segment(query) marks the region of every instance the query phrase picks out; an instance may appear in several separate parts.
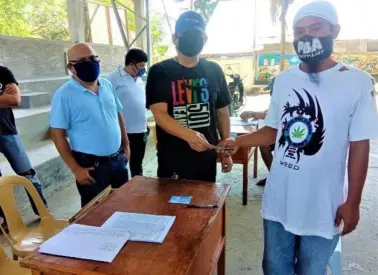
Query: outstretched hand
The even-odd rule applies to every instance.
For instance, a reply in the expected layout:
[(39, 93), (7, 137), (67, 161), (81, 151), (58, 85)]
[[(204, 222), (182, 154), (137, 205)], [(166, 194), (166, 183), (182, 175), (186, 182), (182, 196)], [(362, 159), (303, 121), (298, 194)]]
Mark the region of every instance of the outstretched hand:
[[(217, 151), (222, 157), (226, 156), (230, 156), (234, 154), (235, 154), (238, 149), (235, 139), (229, 138), (220, 141), (217, 146)], [(227, 150), (224, 149), (227, 148)]]
[(209, 144), (209, 143), (204, 135), (196, 131), (190, 130), (188, 133), (187, 137), (185, 139), (186, 141), (192, 149), (198, 152), (203, 152), (208, 150), (212, 150), (214, 147), (213, 145)]

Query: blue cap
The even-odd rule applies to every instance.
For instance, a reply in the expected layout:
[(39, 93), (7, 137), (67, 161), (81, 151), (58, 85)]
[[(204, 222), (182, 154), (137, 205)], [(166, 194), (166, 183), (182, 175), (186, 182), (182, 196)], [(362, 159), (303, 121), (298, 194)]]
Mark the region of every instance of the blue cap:
[(205, 24), (204, 20), (201, 15), (195, 12), (191, 11), (188, 11), (181, 14), (176, 23), (175, 30), (175, 34), (183, 33), (187, 31), (196, 30), (203, 32), (205, 32)]

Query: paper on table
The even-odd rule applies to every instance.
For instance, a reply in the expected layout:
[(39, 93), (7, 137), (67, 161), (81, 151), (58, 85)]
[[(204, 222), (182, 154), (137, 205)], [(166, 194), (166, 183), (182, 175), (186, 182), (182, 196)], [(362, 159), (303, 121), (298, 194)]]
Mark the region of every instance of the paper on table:
[(161, 243), (163, 242), (176, 217), (172, 216), (154, 215), (133, 213), (121, 212), (116, 212), (103, 224), (102, 228), (108, 228), (110, 229), (126, 231), (130, 233), (130, 240), (135, 241)]
[(60, 256), (99, 261), (112, 263), (113, 260), (130, 237), (130, 233), (126, 232), (117, 231), (99, 227), (88, 226), (76, 224), (72, 224), (62, 231), (41, 245), (38, 252)]
[(238, 117), (230, 117), (230, 120), (231, 126), (254, 126), (258, 125), (259, 121), (255, 120), (255, 121), (250, 120), (246, 121), (244, 121), (240, 118)]

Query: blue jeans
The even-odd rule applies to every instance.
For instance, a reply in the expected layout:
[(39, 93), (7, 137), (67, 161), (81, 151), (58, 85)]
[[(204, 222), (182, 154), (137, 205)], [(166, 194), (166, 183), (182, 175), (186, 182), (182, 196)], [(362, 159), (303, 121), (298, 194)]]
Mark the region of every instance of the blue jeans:
[[(10, 164), (12, 168), (15, 173), (24, 177), (31, 181), (38, 193), (41, 197), (45, 205), (47, 206), (47, 202), (43, 195), (42, 186), (36, 174), (36, 171), (32, 167), (29, 159), (24, 148), (21, 140), (18, 135), (0, 135), (0, 152), (3, 153), (6, 158)], [(34, 213), (38, 215), (37, 209), (30, 195), (27, 192)], [(0, 211), (0, 216), (4, 216), (1, 210)], [(1, 177), (1, 171), (0, 174)]]
[(79, 193), (81, 197), (81, 206), (83, 207), (110, 185), (114, 188), (118, 188), (127, 182), (129, 178), (128, 175), (127, 162), (125, 154), (121, 153), (115, 157), (107, 160), (101, 159), (95, 156), (78, 152), (73, 152), (73, 155), (78, 164), (82, 167), (87, 168), (93, 167), (95, 170), (90, 172), (91, 177), (95, 180), (95, 184), (90, 184), (84, 185), (76, 182)]
[(264, 275), (292, 275), (296, 274), (301, 275), (321, 275), (326, 274), (327, 266), (329, 260), (334, 251), (340, 236), (336, 235), (333, 240), (331, 240), (316, 236), (301, 236), (295, 235), (285, 230), (281, 223), (265, 220), (264, 221), (264, 252), (263, 267)]

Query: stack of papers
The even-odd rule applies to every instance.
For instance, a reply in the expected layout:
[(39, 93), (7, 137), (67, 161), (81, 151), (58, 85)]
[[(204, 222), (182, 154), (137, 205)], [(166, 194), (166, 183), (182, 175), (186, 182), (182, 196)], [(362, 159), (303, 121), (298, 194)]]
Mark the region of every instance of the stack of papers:
[(69, 226), (59, 233), (41, 245), (39, 251), (43, 253), (61, 256), (83, 259), (101, 261), (111, 263), (113, 260), (130, 237), (129, 233), (125, 231), (121, 232), (122, 231), (108, 230), (110, 229), (74, 224)]
[(101, 228), (112, 230), (119, 230), (130, 233), (130, 240), (135, 241), (161, 243), (163, 242), (175, 219), (175, 216), (170, 216), (154, 215), (133, 213), (121, 212), (115, 212), (104, 224)]

